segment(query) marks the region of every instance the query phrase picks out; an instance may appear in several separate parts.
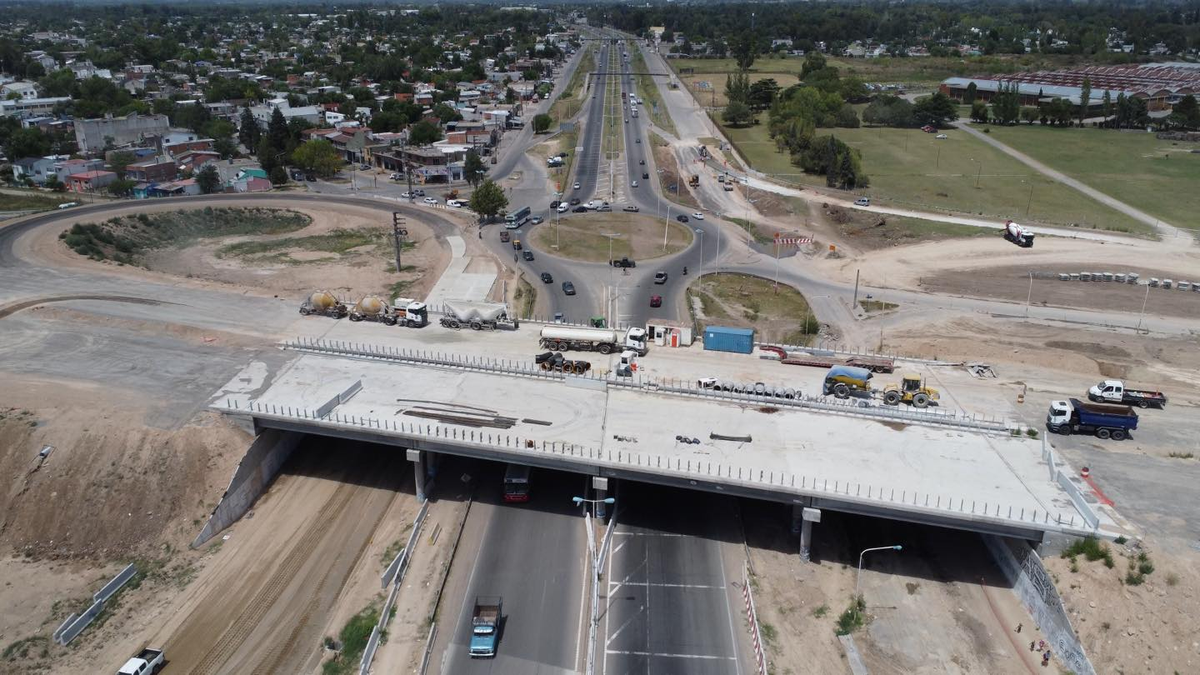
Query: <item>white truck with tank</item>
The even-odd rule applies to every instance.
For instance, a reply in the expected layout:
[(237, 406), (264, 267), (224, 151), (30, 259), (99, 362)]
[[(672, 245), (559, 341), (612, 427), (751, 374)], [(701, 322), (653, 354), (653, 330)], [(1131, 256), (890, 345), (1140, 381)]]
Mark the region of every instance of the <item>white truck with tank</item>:
[(540, 344), (543, 348), (560, 351), (576, 350), (585, 351), (596, 351), (602, 354), (608, 354), (629, 349), (641, 356), (645, 356), (648, 350), (646, 343), (646, 329), (639, 327), (633, 327), (626, 330), (603, 328), (575, 327), (559, 325), (548, 325), (542, 328), (540, 336)]
[(1021, 247), (1030, 248), (1033, 246), (1035, 235), (1030, 229), (1010, 220), (1005, 223), (1003, 234), (1005, 239)]
[(507, 305), (503, 303), (498, 303), (462, 300), (448, 300), (444, 302), (445, 314), (439, 321), (442, 326), (455, 329), (469, 327), (475, 330), (495, 330), (499, 329), (516, 330), (519, 326), (517, 319), (509, 317)]
[(348, 312), (346, 305), (337, 299), (332, 292), (322, 290), (314, 292), (304, 300), (299, 310), (301, 315), (320, 315), (338, 319), (345, 317)]

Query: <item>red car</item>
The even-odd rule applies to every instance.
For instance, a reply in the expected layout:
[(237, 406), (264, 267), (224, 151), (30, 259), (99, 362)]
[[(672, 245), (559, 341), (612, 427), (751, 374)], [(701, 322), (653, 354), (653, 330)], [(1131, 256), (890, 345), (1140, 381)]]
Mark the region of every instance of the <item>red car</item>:
[(661, 307), (662, 303), (662, 297), (659, 295), (652, 295), (650, 298), (650, 307), (654, 308)]

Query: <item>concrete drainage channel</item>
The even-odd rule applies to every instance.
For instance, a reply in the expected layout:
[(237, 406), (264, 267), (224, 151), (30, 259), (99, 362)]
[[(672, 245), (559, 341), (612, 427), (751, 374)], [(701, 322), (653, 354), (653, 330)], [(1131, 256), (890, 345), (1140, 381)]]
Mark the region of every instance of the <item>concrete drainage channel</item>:
[(989, 433), (1012, 433), (1020, 430), (1016, 426), (995, 418), (982, 418), (962, 412), (901, 410), (866, 405), (866, 401), (849, 401), (800, 395), (791, 399), (765, 396), (752, 393), (718, 391), (702, 388), (692, 382), (633, 379), (609, 379), (594, 373), (572, 376), (533, 368), (524, 363), (442, 353), (318, 339), (301, 338), (284, 343), (284, 349), (314, 354), (365, 359), (417, 365), (427, 365), (496, 374), (555, 380), (591, 380), (602, 386), (624, 387), (651, 393), (663, 393), (720, 400), (766, 404), (776, 407), (812, 410), (906, 423), (939, 426)]

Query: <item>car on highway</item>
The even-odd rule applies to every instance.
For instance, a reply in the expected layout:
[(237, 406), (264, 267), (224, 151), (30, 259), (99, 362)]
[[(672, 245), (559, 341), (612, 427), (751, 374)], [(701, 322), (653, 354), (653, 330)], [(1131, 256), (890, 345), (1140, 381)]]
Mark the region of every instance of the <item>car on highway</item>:
[(580, 198), (575, 198), (570, 199), (569, 204), (569, 205), (574, 206), (579, 205), (581, 202)]
[(581, 189), (581, 185), (579, 182), (575, 182), (573, 185), (573, 189), (577, 190)]
[(677, 220), (682, 223), (686, 223), (690, 221), (687, 215), (681, 214), (677, 216)]
[(556, 209), (562, 202), (559, 200), (554, 200), (550, 202), (549, 207), (552, 209)]
[(530, 224), (535, 225), (542, 223), (545, 220), (540, 216), (534, 216), (529, 219)]
[(654, 308), (661, 307), (662, 303), (662, 296), (658, 295), (650, 295), (650, 307)]
[(436, 198), (430, 197), (426, 197), (421, 201), (428, 205), (436, 205), (438, 202)]
[(854, 204), (857, 206), (870, 206), (870, 198), (859, 198), (855, 200)]
[(57, 209), (62, 210), (70, 208), (78, 205), (78, 202), (65, 202), (57, 206)]
[(648, 180), (649, 179), (649, 175), (648, 172), (643, 172), (642, 177), (644, 180)]
[(704, 215), (700, 212), (694, 212), (691, 217), (697, 220), (704, 220)]
[(540, 277), (541, 281), (546, 284), (550, 284), (554, 282), (552, 275), (547, 272), (541, 272)]
[(534, 261), (534, 254), (531, 250), (525, 249), (522, 254), (524, 261)]
[(623, 207), (623, 211), (630, 212), (635, 212), (635, 213), (639, 211), (639, 207), (635, 205), (627, 205)]
[(638, 182), (636, 179), (631, 181), (631, 187), (634, 188), (638, 187)]
[(635, 138), (635, 143), (637, 144), (641, 144), (641, 138), (639, 137), (640, 138)]
[(572, 282), (568, 281), (564, 281), (562, 284), (562, 289), (565, 295), (572, 296), (576, 295), (576, 290)]
[(644, 161), (646, 160), (643, 159), (639, 160), (639, 165), (643, 165), (644, 166), (646, 162)]
[(557, 206), (556, 210), (558, 213), (562, 213), (566, 212), (570, 209), (570, 205), (566, 202), (562, 202)]
[(628, 123), (630, 119), (626, 118), (624, 120), (625, 123)]
[(668, 273), (664, 271), (658, 271), (654, 276), (654, 283), (659, 285), (667, 283), (668, 278)]
[(589, 210), (586, 206), (580, 205), (573, 208), (571, 212), (578, 213), (585, 213)]
[(403, 179), (403, 175), (395, 172), (390, 174), (389, 178), (394, 181), (398, 181)]

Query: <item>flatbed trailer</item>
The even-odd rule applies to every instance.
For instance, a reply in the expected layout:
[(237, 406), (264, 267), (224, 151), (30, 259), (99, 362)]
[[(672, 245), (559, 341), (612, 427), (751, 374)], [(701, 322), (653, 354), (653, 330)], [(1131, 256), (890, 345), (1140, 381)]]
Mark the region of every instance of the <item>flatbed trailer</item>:
[(823, 356), (800, 352), (788, 352), (782, 348), (773, 346), (759, 346), (760, 350), (778, 355), (781, 363), (788, 365), (800, 365), (804, 366), (828, 368), (835, 366), (848, 366), (866, 369), (876, 373), (894, 373), (895, 365), (894, 360), (886, 357), (858, 356), (845, 357), (835, 356)]

